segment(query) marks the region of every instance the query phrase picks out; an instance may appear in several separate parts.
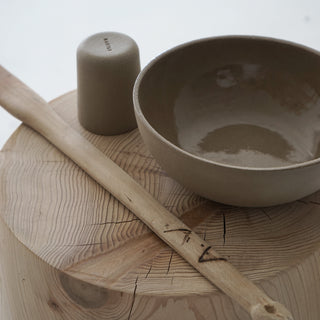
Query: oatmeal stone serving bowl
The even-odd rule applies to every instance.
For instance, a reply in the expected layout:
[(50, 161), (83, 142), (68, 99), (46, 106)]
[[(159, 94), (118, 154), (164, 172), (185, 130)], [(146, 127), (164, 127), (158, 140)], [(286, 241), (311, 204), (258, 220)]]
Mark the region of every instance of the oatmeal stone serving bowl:
[(135, 83), (133, 95), (136, 119), (143, 139), (152, 154), (167, 173), (183, 185), (198, 194), (215, 201), (231, 205), (255, 207), (281, 204), (299, 199), (320, 189), (320, 56), (317, 51), (291, 42), (269, 38), (252, 36), (225, 36), (198, 40), (178, 46), (162, 54), (149, 63), (139, 75)]

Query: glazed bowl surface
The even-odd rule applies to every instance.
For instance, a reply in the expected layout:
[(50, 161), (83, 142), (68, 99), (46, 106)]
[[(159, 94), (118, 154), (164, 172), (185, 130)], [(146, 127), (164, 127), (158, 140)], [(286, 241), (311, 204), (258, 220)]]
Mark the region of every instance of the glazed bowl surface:
[(134, 100), (135, 112), (140, 132), (149, 150), (168, 174), (196, 193), (212, 200), (227, 204), (245, 206), (266, 206), (284, 203), (298, 199), (320, 189), (320, 57), (318, 52), (300, 45), (281, 40), (261, 37), (243, 36), (225, 36), (198, 40), (175, 47), (154, 59), (139, 75), (134, 88)]

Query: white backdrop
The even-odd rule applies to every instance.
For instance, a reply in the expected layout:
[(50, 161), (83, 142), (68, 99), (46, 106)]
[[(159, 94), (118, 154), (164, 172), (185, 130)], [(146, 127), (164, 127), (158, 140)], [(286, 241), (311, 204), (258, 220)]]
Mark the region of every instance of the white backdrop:
[[(85, 38), (94, 33), (104, 31), (118, 31), (130, 35), (139, 44), (142, 68), (154, 57), (169, 48), (181, 43), (203, 37), (232, 34), (264, 35), (294, 41), (320, 50), (320, 0), (220, 0), (164, 0), (160, 1), (144, 0), (127, 1), (121, 0), (112, 1), (104, 0), (0, 0), (0, 63), (26, 83), (48, 101), (66, 92), (76, 88), (76, 64), (75, 55), (78, 44)], [(0, 148), (20, 123), (0, 108)]]

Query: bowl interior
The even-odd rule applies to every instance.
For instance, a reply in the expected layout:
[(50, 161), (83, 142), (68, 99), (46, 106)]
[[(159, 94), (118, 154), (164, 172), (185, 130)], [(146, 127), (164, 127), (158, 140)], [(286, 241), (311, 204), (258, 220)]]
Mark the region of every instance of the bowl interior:
[(190, 153), (215, 162), (244, 167), (281, 167), (308, 161), (319, 157), (320, 153), (320, 56), (311, 50), (285, 42), (262, 38), (242, 37), (223, 37), (198, 41), (175, 48), (156, 59), (146, 69), (139, 84), (138, 97), (141, 111), (149, 124), (163, 137), (180, 148)]

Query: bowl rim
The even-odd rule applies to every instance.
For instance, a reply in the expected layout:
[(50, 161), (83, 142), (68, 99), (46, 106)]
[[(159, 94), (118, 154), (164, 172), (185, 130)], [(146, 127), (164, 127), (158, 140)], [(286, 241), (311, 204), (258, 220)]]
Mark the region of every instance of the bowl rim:
[(160, 134), (149, 122), (144, 115), (141, 109), (139, 99), (139, 91), (142, 80), (144, 77), (152, 68), (157, 62), (163, 59), (172, 53), (183, 48), (204, 42), (225, 39), (233, 39), (237, 40), (242, 39), (255, 41), (255, 40), (278, 44), (286, 45), (286, 46), (300, 49), (308, 53), (316, 54), (320, 59), (320, 53), (319, 51), (302, 44), (287, 40), (272, 37), (255, 35), (222, 35), (220, 36), (206, 37), (186, 42), (173, 47), (154, 57), (141, 71), (136, 79), (133, 90), (133, 103), (135, 112), (143, 122), (146, 127), (161, 141), (178, 152), (195, 160), (220, 167), (239, 170), (250, 171), (262, 171), (266, 172), (271, 171), (286, 171), (294, 169), (304, 168), (318, 164), (320, 161), (320, 157), (303, 162), (285, 166), (269, 167), (249, 167), (233, 165), (228, 164), (211, 160), (198, 156), (187, 151), (173, 143)]

